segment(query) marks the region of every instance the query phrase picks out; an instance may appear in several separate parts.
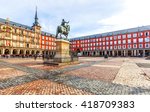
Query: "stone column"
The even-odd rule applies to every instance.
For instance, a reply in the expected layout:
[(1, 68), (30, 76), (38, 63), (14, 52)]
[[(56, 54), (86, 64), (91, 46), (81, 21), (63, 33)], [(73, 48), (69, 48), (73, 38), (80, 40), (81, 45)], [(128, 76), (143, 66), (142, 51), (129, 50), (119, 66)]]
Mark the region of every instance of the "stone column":
[(13, 53), (13, 49), (10, 49), (10, 55), (14, 54)]
[(107, 51), (105, 51), (104, 55), (108, 54), (107, 53)]
[(24, 55), (25, 55), (27, 50), (24, 50)]
[(128, 55), (128, 50), (125, 50), (125, 53), (127, 57)]
[(131, 50), (131, 56), (134, 56), (134, 50)]
[(29, 50), (29, 55), (31, 55), (32, 51), (33, 50)]
[(17, 55), (21, 54), (20, 53), (20, 50), (18, 48), (17, 50)]
[(139, 56), (139, 50), (137, 50), (137, 56)]
[(102, 52), (102, 57), (104, 54), (102, 50)]
[(124, 49), (123, 53), (124, 51), (124, 56), (126, 56), (126, 51)]
[(2, 50), (2, 55), (4, 55), (5, 51), (4, 47)]
[(143, 50), (143, 57), (145, 57), (145, 50)]
[(123, 50), (121, 50), (121, 56), (125, 55), (123, 54)]
[(109, 56), (111, 56), (110, 50), (109, 52)]
[(134, 50), (134, 56), (137, 56), (136, 50)]
[(112, 56), (115, 56), (115, 54), (113, 50), (112, 52)]
[(99, 51), (97, 51), (97, 56), (99, 56)]
[(117, 58), (118, 56), (118, 49), (117, 51)]

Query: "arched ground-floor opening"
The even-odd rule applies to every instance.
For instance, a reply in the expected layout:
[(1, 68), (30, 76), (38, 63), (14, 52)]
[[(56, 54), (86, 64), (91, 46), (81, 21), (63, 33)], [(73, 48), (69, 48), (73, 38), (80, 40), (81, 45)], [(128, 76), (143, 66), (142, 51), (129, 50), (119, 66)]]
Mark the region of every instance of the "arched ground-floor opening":
[(19, 56), (24, 57), (24, 51), (22, 50), (19, 51)]
[(79, 48), (76, 50), (76, 53), (80, 53), (81, 52)]
[(132, 56), (132, 51), (130, 50), (128, 50), (128, 56)]
[(10, 53), (10, 50), (9, 49), (5, 49), (4, 54), (4, 56), (8, 58)]
[(88, 56), (88, 52), (85, 52), (85, 55)]
[(6, 55), (10, 54), (10, 53), (9, 49), (5, 49), (4, 55), (5, 54)]
[(122, 56), (122, 55), (121, 51), (118, 51), (118, 56)]
[(150, 50), (145, 50), (145, 56), (150, 56)]
[(110, 51), (109, 54), (109, 56), (112, 56), (112, 51)]
[(99, 55), (100, 56), (102, 56), (102, 52), (100, 50)]
[(0, 49), (0, 55), (2, 55), (2, 49)]
[(22, 55), (24, 54), (24, 51), (22, 50), (20, 50), (19, 54)]
[(29, 55), (30, 53), (28, 49), (26, 52), (26, 55)]
[(139, 56), (143, 56), (143, 50), (139, 50)]
[(42, 54), (44, 54), (44, 51), (42, 51)]
[(105, 55), (105, 51), (103, 51), (102, 53), (103, 57)]
[(36, 54), (39, 54), (41, 52), (37, 51), (36, 50)]
[(14, 57), (15, 56), (17, 55), (17, 50), (15, 49), (14, 48), (12, 53)]
[(50, 53), (47, 51), (45, 51), (46, 55), (48, 55)]
[(85, 52), (83, 50), (83, 56), (85, 56)]
[(106, 54), (109, 55), (109, 51), (107, 51)]
[(34, 55), (35, 53), (34, 49), (33, 51), (32, 49), (31, 54)]
[(87, 51), (83, 51), (83, 56), (87, 56)]
[(90, 52), (87, 52), (87, 56), (90, 56)]
[(94, 56), (96, 56), (96, 52), (94, 50), (93, 55)]
[(116, 57), (118, 55), (117, 51), (114, 51), (114, 56)]

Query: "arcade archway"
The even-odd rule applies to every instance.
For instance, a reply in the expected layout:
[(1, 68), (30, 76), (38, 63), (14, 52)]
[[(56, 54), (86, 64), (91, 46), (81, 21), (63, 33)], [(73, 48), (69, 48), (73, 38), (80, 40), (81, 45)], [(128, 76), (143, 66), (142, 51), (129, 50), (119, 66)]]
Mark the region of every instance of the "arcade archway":
[(29, 55), (29, 50), (27, 50), (26, 53), (26, 55)]
[(2, 50), (0, 48), (0, 56), (2, 54)]
[(22, 50), (21, 49), (19, 54), (22, 54), (20, 55), (24, 54), (24, 51)]
[(33, 51), (32, 49), (31, 54), (34, 55), (35, 53), (34, 49)]
[(17, 55), (17, 50), (15, 48), (13, 51), (13, 55)]
[(5, 54), (6, 55), (10, 53), (9, 49), (5, 49), (4, 55)]
[(37, 51), (36, 50), (36, 54), (39, 54), (41, 52)]

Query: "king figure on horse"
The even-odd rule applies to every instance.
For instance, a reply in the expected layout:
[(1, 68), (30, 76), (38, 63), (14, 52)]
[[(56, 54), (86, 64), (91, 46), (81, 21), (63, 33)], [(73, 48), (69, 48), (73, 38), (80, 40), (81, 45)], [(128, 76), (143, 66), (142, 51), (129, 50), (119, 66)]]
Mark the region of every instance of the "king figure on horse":
[(61, 35), (59, 37), (62, 38), (61, 34), (65, 35), (66, 39), (67, 38), (70, 30), (70, 26), (68, 25), (69, 21), (67, 23), (63, 18), (61, 24), (61, 25), (57, 27), (56, 36), (57, 39), (58, 37), (58, 33), (59, 34)]

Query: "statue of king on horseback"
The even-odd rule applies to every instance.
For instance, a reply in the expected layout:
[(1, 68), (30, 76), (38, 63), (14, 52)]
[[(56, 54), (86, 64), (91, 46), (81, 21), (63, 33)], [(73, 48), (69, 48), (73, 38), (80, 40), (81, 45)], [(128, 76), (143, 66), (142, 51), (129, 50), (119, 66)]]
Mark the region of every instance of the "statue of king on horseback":
[(65, 35), (66, 39), (67, 39), (70, 29), (70, 26), (68, 25), (69, 21), (67, 23), (63, 18), (61, 24), (61, 25), (57, 27), (56, 36), (57, 39), (59, 34), (61, 35), (58, 37), (62, 38), (61, 34)]

